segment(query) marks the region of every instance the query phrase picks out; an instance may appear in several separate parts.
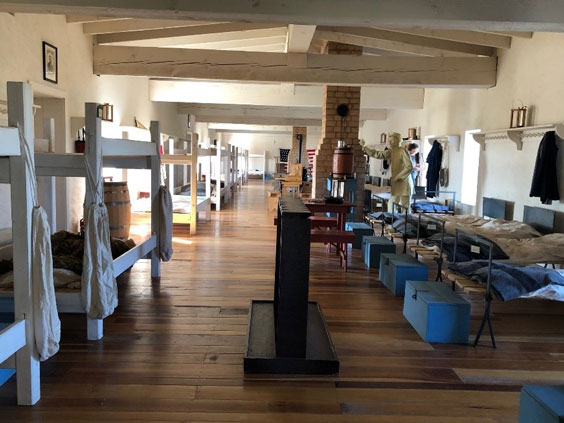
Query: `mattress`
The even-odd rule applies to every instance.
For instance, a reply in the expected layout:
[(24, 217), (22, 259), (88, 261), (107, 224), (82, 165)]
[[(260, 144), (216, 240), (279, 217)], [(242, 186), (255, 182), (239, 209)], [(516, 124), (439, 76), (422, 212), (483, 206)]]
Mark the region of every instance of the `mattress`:
[[(186, 195), (172, 195), (173, 205), (173, 213), (187, 214), (191, 214), (191, 197)], [(151, 198), (142, 198), (133, 202), (131, 211), (137, 213), (150, 213), (151, 209)], [(198, 208), (205, 203), (208, 198), (204, 196), (197, 196), (197, 204)]]
[(420, 212), (425, 213), (445, 213), (453, 211), (449, 206), (439, 203), (430, 201), (417, 201), (412, 204), (412, 211), (418, 213)]
[[(57, 268), (53, 268), (53, 273), (54, 285), (56, 289), (60, 288), (81, 289), (81, 276), (70, 270)], [(11, 270), (10, 272), (0, 275), (0, 289), (4, 290), (13, 290), (13, 273)]]

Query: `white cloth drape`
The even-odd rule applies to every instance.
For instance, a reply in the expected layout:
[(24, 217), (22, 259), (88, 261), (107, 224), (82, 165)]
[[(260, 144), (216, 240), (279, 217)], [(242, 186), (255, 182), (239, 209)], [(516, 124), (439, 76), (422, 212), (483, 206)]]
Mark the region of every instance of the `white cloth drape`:
[(32, 214), (31, 243), (32, 247), (31, 256), (31, 280), (33, 311), (33, 322), (36, 348), (42, 362), (57, 353), (59, 349), (61, 326), (58, 313), (54, 288), (51, 242), (51, 233), (46, 213), (42, 207), (38, 205), (35, 168), (29, 147), (20, 129), (20, 142), (22, 153), (29, 176), (28, 186), (34, 202)]
[(84, 250), (81, 294), (84, 307), (88, 316), (93, 319), (102, 319), (112, 314), (118, 304), (117, 285), (114, 274), (113, 260), (111, 250), (108, 213), (105, 205), (102, 200), (102, 185), (101, 168), (95, 169), (94, 173), (85, 158), (86, 179), (93, 196), (92, 204), (85, 204)]
[(159, 203), (160, 211), (159, 232), (160, 254), (162, 261), (168, 261), (172, 258), (173, 252), (172, 241), (173, 219), (173, 205), (171, 193), (166, 186), (160, 186), (159, 191)]

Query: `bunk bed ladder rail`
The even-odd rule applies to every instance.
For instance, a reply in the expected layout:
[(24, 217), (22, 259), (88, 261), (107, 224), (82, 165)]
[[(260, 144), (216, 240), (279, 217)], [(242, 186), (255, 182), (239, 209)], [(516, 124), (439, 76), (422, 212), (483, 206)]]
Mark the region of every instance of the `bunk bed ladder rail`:
[[(494, 244), (473, 234), (457, 229), (455, 231), (455, 240), (453, 258), (453, 263), (457, 264), (456, 255), (459, 237), (468, 239), (477, 244), (488, 248), (488, 272), (485, 299), (486, 304), (483, 317), (473, 345), (475, 348), (478, 344), (486, 324), (487, 322), (493, 348), (496, 348), (495, 338), (491, 321), (491, 304), (493, 297), (491, 290), (491, 279), (493, 260), (493, 250)], [(453, 281), (453, 291), (455, 286)]]

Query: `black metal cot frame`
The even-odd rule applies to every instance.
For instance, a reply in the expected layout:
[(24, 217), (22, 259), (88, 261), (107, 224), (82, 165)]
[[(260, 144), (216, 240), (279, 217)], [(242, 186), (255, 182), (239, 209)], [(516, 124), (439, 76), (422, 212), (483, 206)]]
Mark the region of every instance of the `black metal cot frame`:
[[(392, 228), (395, 219), (395, 215), (396, 205), (402, 214), (402, 210), (405, 210), (404, 233), (402, 238), (404, 243), (403, 251), (403, 255), (407, 253), (407, 243), (408, 239), (407, 232), (408, 217), (409, 211), (409, 205), (408, 207), (404, 206), (403, 205), (396, 202), (392, 202)], [(390, 239), (393, 241), (393, 237), (391, 235)]]
[[(442, 266), (444, 261), (443, 258), (444, 247), (445, 229), (446, 222), (439, 218), (426, 214), (425, 215), (425, 219), (435, 222), (434, 224), (440, 225), (441, 231), (441, 236), (439, 256), (436, 260), (438, 267), (436, 281), (442, 281)], [(422, 215), (425, 213), (419, 213), (418, 216), (417, 234), (417, 238), (416, 245), (420, 245), (420, 234), (422, 222)], [(415, 258), (417, 258), (417, 252), (415, 252)], [(427, 227), (431, 226), (427, 222)]]
[[(476, 244), (475, 247), (479, 248), (482, 246), (488, 248), (488, 273), (485, 298), (486, 305), (483, 317), (475, 340), (473, 346), (476, 347), (482, 335), (486, 322), (488, 325), (493, 348), (496, 348), (495, 338), (491, 322), (491, 304), (493, 297), (491, 290), (491, 278), (493, 258), (493, 250), (494, 244), (490, 241), (481, 238), (473, 234), (457, 229), (455, 231), (455, 238), (454, 251), (453, 264), (457, 264), (456, 255), (459, 237), (465, 238)], [(455, 282), (453, 282), (453, 292), (455, 289)]]

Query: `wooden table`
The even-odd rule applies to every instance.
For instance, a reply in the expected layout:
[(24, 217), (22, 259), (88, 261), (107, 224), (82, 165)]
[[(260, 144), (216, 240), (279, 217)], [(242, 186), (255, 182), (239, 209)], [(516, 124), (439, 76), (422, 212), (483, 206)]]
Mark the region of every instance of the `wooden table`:
[[(304, 201), (304, 205), (309, 209), (312, 214), (317, 213), (333, 213), (337, 214), (337, 231), (326, 231), (328, 234), (334, 232), (336, 236), (336, 240), (344, 239), (345, 235), (345, 230), (346, 216), (355, 204), (350, 202), (344, 202), (340, 204), (320, 202), (316, 202), (309, 200), (311, 201)], [(340, 261), (345, 270), (347, 269), (347, 244), (342, 242), (331, 242), (327, 244), (329, 252), (332, 244), (336, 247), (337, 251), (336, 253), (340, 256)], [(314, 238), (324, 239), (321, 235), (321, 231), (315, 230), (316, 235)]]
[(337, 214), (338, 224), (339, 230), (344, 231), (345, 229), (346, 215), (355, 204), (350, 202), (346, 202), (339, 204), (320, 202), (304, 201), (305, 206), (313, 213), (333, 213)]

